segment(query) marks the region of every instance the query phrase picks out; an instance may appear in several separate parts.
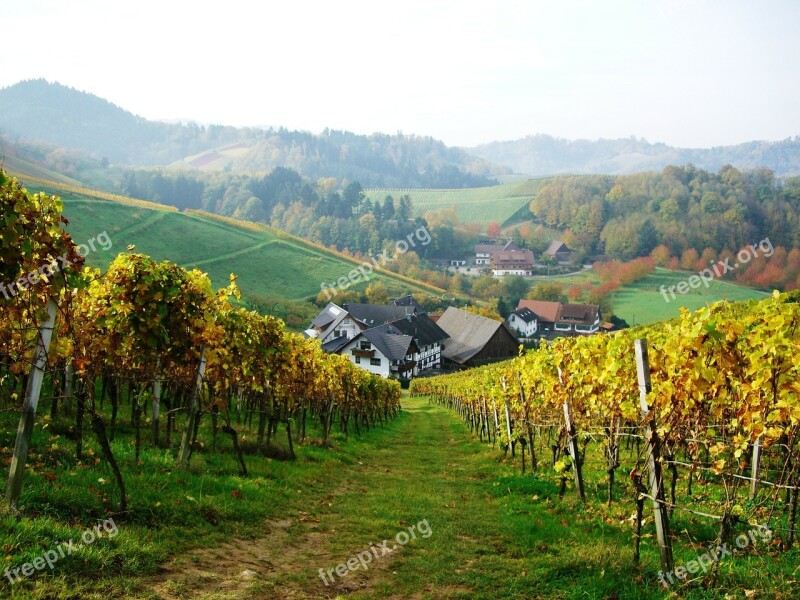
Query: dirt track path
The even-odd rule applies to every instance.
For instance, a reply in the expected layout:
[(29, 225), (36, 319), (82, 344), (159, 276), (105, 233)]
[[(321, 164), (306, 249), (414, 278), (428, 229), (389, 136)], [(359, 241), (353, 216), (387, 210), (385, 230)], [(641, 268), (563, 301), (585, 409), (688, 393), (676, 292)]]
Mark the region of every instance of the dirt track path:
[[(269, 535), (256, 540), (233, 540), (219, 547), (198, 549), (165, 565), (162, 573), (144, 583), (144, 597), (169, 599), (190, 598), (334, 598), (342, 596), (361, 598), (467, 597), (469, 588), (427, 583), (441, 559), (449, 569), (455, 567), (443, 552), (454, 542), (471, 544), (475, 542), (458, 535), (461, 508), (468, 504), (485, 507), (486, 498), (481, 486), (470, 485), (483, 477), (474, 477), (475, 445), (467, 442), (461, 425), (445, 410), (428, 406), (426, 401), (405, 400), (403, 414), (383, 431), (371, 452), (341, 473), (331, 474), (332, 486), (323, 497), (308, 498), (308, 512), (286, 515), (269, 523)], [(324, 584), (318, 570), (327, 571), (374, 546), (375, 550), (366, 570), (359, 568)], [(418, 524), (421, 534), (405, 545), (394, 543), (397, 535)], [(383, 557), (379, 544), (386, 538), (396, 549)], [(429, 530), (421, 522), (426, 519)]]

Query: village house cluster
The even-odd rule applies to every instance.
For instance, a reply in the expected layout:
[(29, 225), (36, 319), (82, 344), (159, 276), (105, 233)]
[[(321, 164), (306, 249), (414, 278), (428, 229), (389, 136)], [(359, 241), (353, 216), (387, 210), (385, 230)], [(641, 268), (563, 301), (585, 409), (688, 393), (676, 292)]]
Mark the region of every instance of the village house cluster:
[(431, 315), (409, 295), (384, 304), (346, 303), (340, 306), (330, 301), (313, 320), (304, 333), (307, 337), (319, 340), (325, 352), (346, 355), (353, 363), (374, 374), (405, 380), (439, 370), (450, 370), (476, 366), (512, 357), (517, 354), (520, 340), (535, 338), (549, 338), (566, 335), (588, 335), (603, 330), (598, 306), (522, 300), (507, 321), (496, 320), (450, 306), (442, 315)]

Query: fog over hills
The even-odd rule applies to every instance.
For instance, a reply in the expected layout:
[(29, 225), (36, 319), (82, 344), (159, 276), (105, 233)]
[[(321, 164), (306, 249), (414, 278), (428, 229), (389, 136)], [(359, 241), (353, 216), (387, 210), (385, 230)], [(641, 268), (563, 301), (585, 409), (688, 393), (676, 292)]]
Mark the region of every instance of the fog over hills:
[(365, 187), (463, 188), (488, 185), (514, 176), (537, 176), (568, 173), (622, 174), (690, 163), (714, 172), (728, 163), (741, 169), (770, 168), (779, 176), (800, 175), (800, 136), (772, 142), (752, 141), (736, 145), (697, 149), (679, 148), (635, 138), (587, 140), (570, 140), (539, 134), (508, 141), (496, 141), (469, 148), (450, 147), (428, 136), (375, 134), (365, 135), (328, 129), (319, 133), (278, 128), (238, 127), (198, 124), (184, 121), (170, 123), (143, 119), (97, 96), (41, 79), (24, 81), (0, 90), (0, 133), (21, 140), (41, 142), (87, 153), (121, 166), (155, 166), (246, 173), (265, 173), (284, 166), (312, 179), (328, 177), (360, 181)]
[(562, 173), (585, 173), (604, 174), (629, 173), (646, 170), (659, 170), (668, 165), (682, 165), (690, 163), (707, 170), (716, 171), (728, 163), (742, 170), (765, 167), (773, 170), (779, 176), (800, 175), (800, 136), (775, 142), (752, 141), (736, 145), (699, 149), (679, 148), (635, 138), (588, 140), (570, 140), (539, 134), (510, 141), (498, 141), (464, 149), (472, 155), (509, 167), (515, 171), (533, 176), (550, 175)]

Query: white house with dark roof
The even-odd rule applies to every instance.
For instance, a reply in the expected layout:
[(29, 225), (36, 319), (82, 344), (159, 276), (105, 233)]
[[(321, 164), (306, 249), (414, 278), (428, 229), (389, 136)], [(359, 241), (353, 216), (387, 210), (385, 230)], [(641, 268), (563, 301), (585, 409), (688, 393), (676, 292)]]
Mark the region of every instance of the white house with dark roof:
[(410, 295), (386, 305), (353, 303), (340, 306), (330, 303), (312, 320), (311, 326), (305, 331), (307, 337), (319, 339), (325, 352), (345, 354), (356, 364), (368, 371), (387, 377), (391, 375), (403, 378), (410, 378), (428, 369), (441, 366), (442, 357), (442, 342), (448, 338), (447, 333), (433, 322), (421, 306)]
[(512, 329), (518, 332), (520, 337), (527, 338), (532, 337), (538, 330), (538, 320), (537, 315), (528, 308), (521, 308), (513, 311), (508, 317), (507, 322)]
[(528, 309), (536, 316), (538, 332), (543, 335), (555, 336), (586, 335), (597, 333), (601, 328), (600, 306), (591, 304), (567, 304), (559, 302), (520, 299), (516, 312), (523, 309)]
[(384, 325), (363, 331), (342, 345), (336, 352), (346, 356), (355, 364), (363, 369), (379, 376), (386, 377), (393, 375), (399, 378), (410, 379), (413, 375), (417, 363), (415, 359), (418, 350), (413, 337), (403, 334), (391, 325)]

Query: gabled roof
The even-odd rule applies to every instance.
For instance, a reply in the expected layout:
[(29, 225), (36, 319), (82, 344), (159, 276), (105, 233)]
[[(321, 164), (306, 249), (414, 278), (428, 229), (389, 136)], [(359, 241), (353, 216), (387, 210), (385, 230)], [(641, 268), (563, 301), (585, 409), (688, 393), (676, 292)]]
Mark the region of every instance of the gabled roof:
[(599, 305), (579, 304), (562, 304), (558, 316), (558, 322), (567, 322), (582, 325), (590, 325), (594, 324), (598, 317), (599, 309)]
[(348, 315), (347, 311), (330, 301), (326, 306), (312, 321), (312, 328), (305, 331), (306, 335), (324, 340), (331, 332), (335, 330)]
[(381, 326), (366, 330), (361, 333), (353, 339), (357, 339), (363, 337), (370, 341), (376, 350), (385, 356), (388, 360), (399, 360), (404, 359), (409, 352), (409, 349), (414, 342), (412, 337), (401, 333), (389, 323)]
[(403, 318), (409, 314), (414, 314), (415, 310), (413, 306), (383, 305), (355, 303), (349, 303), (344, 305), (344, 309), (356, 320), (362, 324), (367, 328), (370, 328), (397, 320)]
[(491, 254), (503, 251), (519, 251), (520, 249), (513, 241), (509, 241), (503, 244), (477, 244), (475, 247), (475, 254)]
[(594, 324), (598, 317), (599, 309), (599, 305), (589, 304), (565, 304), (558, 302), (531, 300), (520, 299), (517, 310), (525, 308), (529, 309), (542, 320), (555, 323), (566, 323), (582, 325), (590, 325)]
[(532, 312), (529, 308), (521, 308), (513, 311), (512, 314), (517, 316), (521, 320), (526, 323), (531, 323), (537, 320), (536, 314)]
[(556, 322), (559, 310), (561, 304), (558, 302), (521, 299), (518, 304), (518, 309), (527, 308), (537, 315), (541, 320), (551, 322)]
[(393, 326), (402, 333), (413, 337), (417, 340), (418, 344), (424, 346), (439, 343), (448, 338), (448, 334), (426, 314), (419, 314), (415, 315), (409, 315), (402, 319), (392, 322)]
[(327, 353), (338, 353), (343, 347), (347, 345), (350, 340), (347, 336), (339, 336), (333, 338), (327, 342), (322, 344), (322, 350)]
[(514, 251), (503, 251), (492, 254), (492, 262), (494, 266), (532, 266), (535, 261), (533, 253), (529, 250), (518, 250)]
[(463, 364), (482, 350), (500, 328), (505, 328), (513, 338), (512, 334), (505, 323), (491, 319), (452, 307), (449, 307), (436, 323), (451, 337), (442, 352), (444, 357), (456, 363)]
[(397, 306), (412, 307), (415, 313), (417, 314), (425, 312), (424, 308), (414, 299), (412, 295), (408, 294), (408, 295), (402, 297), (394, 300), (391, 303), (392, 305)]
[(545, 251), (545, 254), (552, 256), (555, 256), (556, 253), (569, 253), (572, 251), (562, 242), (557, 240), (553, 240)]

